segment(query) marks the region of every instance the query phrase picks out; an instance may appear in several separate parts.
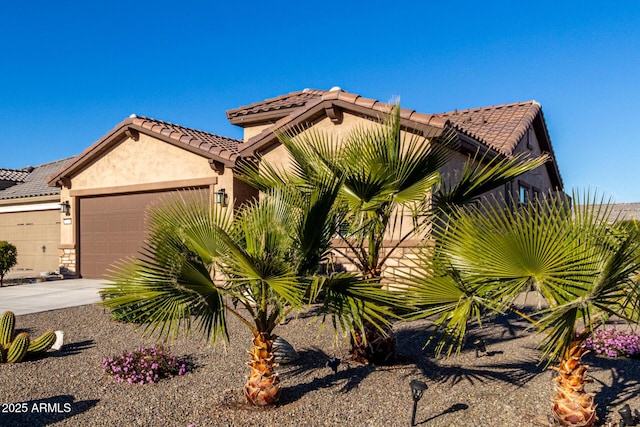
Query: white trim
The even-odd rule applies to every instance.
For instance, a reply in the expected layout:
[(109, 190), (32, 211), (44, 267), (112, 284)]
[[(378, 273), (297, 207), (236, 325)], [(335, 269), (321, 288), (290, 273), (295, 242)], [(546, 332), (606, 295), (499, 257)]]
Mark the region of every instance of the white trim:
[(50, 203), (44, 203), (32, 204), (20, 205), (4, 206), (0, 206), (0, 213), (26, 212), (31, 211), (59, 210), (60, 206), (58, 202), (54, 202)]

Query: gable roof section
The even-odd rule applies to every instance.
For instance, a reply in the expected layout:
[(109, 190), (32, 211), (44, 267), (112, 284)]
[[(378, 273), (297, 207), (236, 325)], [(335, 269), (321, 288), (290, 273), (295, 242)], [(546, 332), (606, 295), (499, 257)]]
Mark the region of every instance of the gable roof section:
[(233, 139), (159, 120), (133, 115), (117, 125), (99, 140), (86, 149), (63, 168), (57, 171), (49, 180), (49, 185), (60, 185), (61, 180), (69, 177), (78, 172), (121, 141), (128, 137), (135, 139), (142, 133), (187, 150), (209, 159), (212, 166), (217, 163), (226, 166), (233, 166), (233, 160), (239, 151), (242, 141)]
[(60, 189), (48, 186), (47, 182), (47, 178), (71, 160), (71, 158), (66, 158), (31, 168), (24, 168), (26, 175), (21, 183), (0, 191), (0, 200), (17, 199), (32, 197), (55, 195), (60, 194)]
[(227, 111), (226, 114), (231, 123), (236, 125), (251, 124), (271, 123), (288, 115), (292, 109), (304, 106), (309, 102), (321, 97), (325, 91), (313, 89), (305, 89), (302, 91), (297, 91), (282, 95), (262, 101), (256, 102), (251, 104)]
[[(413, 110), (401, 108), (401, 117), (406, 128), (421, 131), (428, 137), (437, 135), (446, 127), (454, 128), (470, 152), (480, 149), (487, 149), (506, 156), (511, 156), (519, 142), (529, 128), (533, 127), (543, 152), (549, 152), (554, 161), (546, 163), (547, 170), (556, 187), (563, 188), (562, 180), (559, 171), (540, 104), (534, 100), (507, 104), (435, 114), (418, 113)], [(244, 125), (252, 125), (270, 123), (266, 118), (277, 119), (273, 125), (247, 141), (240, 153), (241, 156), (253, 156), (256, 152), (267, 148), (278, 141), (272, 131), (276, 129), (284, 130), (318, 117), (323, 113), (333, 118), (339, 114), (334, 107), (342, 108), (349, 111), (372, 117), (389, 111), (391, 105), (334, 88), (329, 91), (310, 89), (290, 93), (235, 109), (227, 111), (227, 116), (233, 124)]]
[[(257, 151), (264, 150), (277, 143), (277, 138), (273, 130), (286, 130), (311, 122), (325, 116), (337, 123), (341, 121), (342, 111), (347, 111), (353, 114), (373, 119), (379, 119), (390, 111), (393, 105), (347, 92), (336, 88), (329, 91), (323, 91), (306, 89), (302, 92), (295, 92), (277, 98), (277, 107), (274, 111), (281, 115), (285, 114), (270, 127), (248, 140), (243, 146), (238, 157), (254, 156)], [(414, 110), (400, 108), (401, 125), (407, 129), (419, 132), (427, 138), (439, 136), (449, 124), (447, 119), (437, 115), (419, 113)], [(232, 111), (240, 110), (249, 112), (258, 110), (263, 111), (274, 107), (271, 102), (258, 103)], [(301, 93), (306, 93), (310, 94), (303, 106), (296, 106)]]
[(458, 131), (505, 155), (511, 155), (518, 143), (532, 124), (534, 120), (541, 110), (540, 104), (535, 101), (529, 101), (509, 104), (441, 113), (442, 117), (448, 118), (453, 127)]

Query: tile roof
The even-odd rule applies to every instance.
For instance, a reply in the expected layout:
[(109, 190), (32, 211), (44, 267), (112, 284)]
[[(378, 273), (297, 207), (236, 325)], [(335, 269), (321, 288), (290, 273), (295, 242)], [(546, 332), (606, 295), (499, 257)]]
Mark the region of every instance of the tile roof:
[[(425, 114), (402, 108), (401, 117), (414, 121), (433, 124), (439, 118), (447, 120), (454, 129), (503, 154), (510, 155), (541, 109), (540, 104), (535, 101), (529, 101), (435, 114)], [(267, 112), (273, 112), (282, 110), (283, 116), (302, 106), (309, 107), (320, 100), (327, 100), (336, 99), (345, 100), (359, 106), (371, 108), (380, 111), (388, 111), (389, 104), (366, 98), (342, 90), (337, 88), (328, 91), (313, 89), (307, 89), (283, 95), (227, 111), (227, 118), (237, 123), (238, 117)], [(291, 120), (281, 119), (275, 124), (278, 127)]]
[[(48, 186), (47, 182), (47, 178), (60, 168), (71, 160), (71, 158), (66, 158), (34, 167), (25, 177), (23, 181), (9, 188), (0, 191), (0, 200), (16, 199), (41, 196), (55, 195), (60, 193), (60, 189)], [(24, 168), (23, 170), (27, 171), (32, 168)]]
[(227, 118), (232, 119), (258, 113), (286, 109), (303, 106), (310, 100), (316, 99), (327, 91), (312, 89), (305, 89), (302, 91), (297, 91), (275, 97), (230, 110), (226, 112)]
[(29, 172), (26, 168), (18, 170), (12, 169), (6, 169), (0, 168), (0, 181), (20, 182), (24, 182), (24, 181), (29, 174)]
[(180, 143), (206, 152), (218, 156), (229, 158), (230, 156), (239, 152), (239, 147), (244, 141), (225, 137), (206, 132), (151, 118), (138, 116), (130, 118), (133, 125), (138, 126), (158, 135), (163, 136)]
[(480, 108), (441, 113), (440, 116), (448, 119), (454, 128), (464, 134), (471, 137), (493, 149), (506, 155), (511, 154), (541, 109), (540, 104), (535, 101), (527, 101)]
[(611, 217), (620, 220), (640, 220), (640, 203), (622, 203), (618, 204), (611, 204)]
[(67, 177), (80, 170), (89, 162), (118, 142), (121, 135), (131, 132), (142, 132), (162, 140), (220, 162), (230, 167), (240, 150), (242, 141), (217, 135), (210, 133), (147, 117), (132, 115), (118, 124), (110, 131), (97, 141), (87, 148), (62, 168), (56, 171), (48, 180), (50, 186), (57, 186), (62, 178)]
[[(248, 140), (242, 148), (241, 156), (255, 156), (255, 151), (267, 146), (275, 140), (274, 129), (284, 129), (291, 126), (295, 126), (306, 119), (310, 119), (319, 111), (324, 111), (328, 115), (327, 109), (332, 109), (333, 105), (345, 110), (374, 117), (377, 117), (379, 113), (388, 113), (394, 104), (382, 102), (344, 91), (337, 87), (327, 91), (309, 89), (299, 92), (295, 92), (275, 98), (263, 103), (256, 103), (233, 111), (241, 110), (248, 114), (258, 114), (251, 111), (265, 112), (274, 106), (271, 100), (277, 100), (277, 110), (287, 109), (273, 125)], [(440, 116), (432, 114), (425, 114), (404, 108), (400, 108), (400, 115), (403, 125), (419, 131), (428, 137), (439, 135), (444, 127), (448, 124), (448, 120)], [(301, 97), (302, 93), (307, 95)], [(297, 105), (302, 102), (302, 106)]]

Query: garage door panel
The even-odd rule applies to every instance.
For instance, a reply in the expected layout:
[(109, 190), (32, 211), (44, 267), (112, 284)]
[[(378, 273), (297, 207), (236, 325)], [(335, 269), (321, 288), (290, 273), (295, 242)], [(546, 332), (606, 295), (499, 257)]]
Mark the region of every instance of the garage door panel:
[(125, 258), (138, 256), (143, 244), (146, 233), (145, 217), (148, 207), (155, 205), (164, 198), (172, 196), (176, 191), (105, 196), (97, 197), (86, 197), (79, 200), (80, 209), (79, 234), (79, 269), (82, 276), (88, 278), (103, 278), (113, 264)]
[(46, 211), (13, 212), (0, 214), (0, 240), (5, 240), (15, 245), (18, 253), (18, 263), (13, 270), (21, 273), (36, 274), (40, 272), (48, 272), (56, 270), (59, 265), (58, 252), (57, 248), (60, 240), (60, 213), (56, 210)]

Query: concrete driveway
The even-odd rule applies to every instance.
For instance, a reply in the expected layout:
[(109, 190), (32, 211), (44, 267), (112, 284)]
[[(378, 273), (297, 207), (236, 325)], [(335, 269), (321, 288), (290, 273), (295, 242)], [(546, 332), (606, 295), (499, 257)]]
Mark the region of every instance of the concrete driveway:
[(6, 286), (0, 288), (0, 314), (7, 310), (11, 310), (17, 315), (33, 313), (83, 305), (96, 303), (100, 301), (98, 291), (108, 282), (104, 280), (82, 279), (66, 279), (64, 280), (49, 281), (37, 283)]

